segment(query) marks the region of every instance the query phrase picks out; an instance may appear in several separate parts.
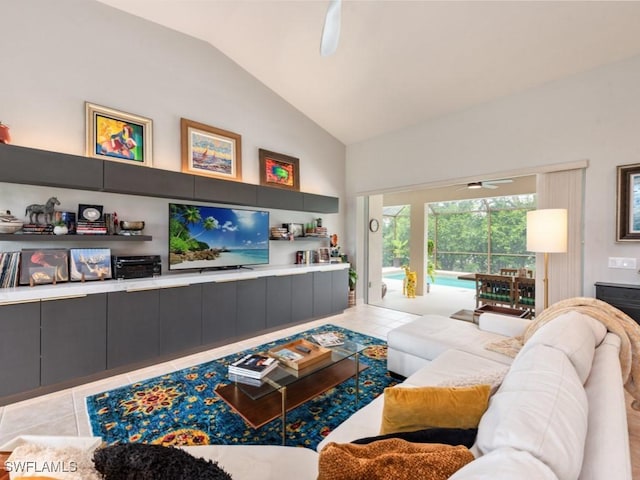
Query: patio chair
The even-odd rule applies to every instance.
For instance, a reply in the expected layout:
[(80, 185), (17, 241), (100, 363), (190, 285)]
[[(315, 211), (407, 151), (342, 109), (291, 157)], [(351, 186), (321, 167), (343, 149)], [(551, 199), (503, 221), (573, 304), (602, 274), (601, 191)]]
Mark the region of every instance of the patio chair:
[(476, 309), (483, 305), (493, 305), (513, 307), (514, 303), (514, 282), (512, 277), (503, 275), (481, 274), (476, 274)]

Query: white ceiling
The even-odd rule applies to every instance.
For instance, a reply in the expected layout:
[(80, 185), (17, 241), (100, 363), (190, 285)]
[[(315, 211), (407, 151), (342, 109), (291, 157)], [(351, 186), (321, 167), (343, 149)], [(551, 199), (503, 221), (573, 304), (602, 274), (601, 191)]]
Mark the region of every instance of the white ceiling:
[(487, 2), (483, 1), (343, 1), (341, 36), (337, 53), (329, 58), (319, 56), (319, 41), (328, 1), (303, 0), (293, 1), (254, 0), (250, 1), (189, 0), (99, 0), (107, 4), (209, 42), (346, 145), (356, 143), (558, 79), (640, 54), (640, 1)]

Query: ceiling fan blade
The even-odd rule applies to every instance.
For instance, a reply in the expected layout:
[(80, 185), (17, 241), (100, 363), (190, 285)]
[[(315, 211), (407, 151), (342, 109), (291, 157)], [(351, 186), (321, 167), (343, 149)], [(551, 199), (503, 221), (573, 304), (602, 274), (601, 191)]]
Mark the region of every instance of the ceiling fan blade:
[(483, 188), (491, 189), (495, 189), (500, 188), (496, 185), (494, 185), (490, 183), (483, 182), (482, 187)]
[(326, 15), (321, 38), (320, 53), (323, 56), (328, 56), (334, 54), (337, 48), (340, 34), (341, 18), (341, 0), (332, 0), (329, 5)]
[(496, 180), (491, 180), (483, 182), (485, 184), (501, 184), (512, 183), (513, 181), (513, 179), (500, 179)]

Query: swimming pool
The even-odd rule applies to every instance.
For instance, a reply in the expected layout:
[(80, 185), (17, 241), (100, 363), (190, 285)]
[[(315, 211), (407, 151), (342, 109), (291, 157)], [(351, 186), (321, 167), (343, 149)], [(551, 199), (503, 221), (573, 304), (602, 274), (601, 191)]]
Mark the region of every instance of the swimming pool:
[[(447, 286), (460, 288), (464, 288), (474, 290), (475, 288), (475, 282), (467, 280), (461, 280), (457, 278), (457, 276), (438, 273), (435, 277), (435, 285)], [(396, 272), (392, 273), (384, 274), (383, 278), (398, 280), (402, 280), (405, 278), (405, 274), (402, 272)]]

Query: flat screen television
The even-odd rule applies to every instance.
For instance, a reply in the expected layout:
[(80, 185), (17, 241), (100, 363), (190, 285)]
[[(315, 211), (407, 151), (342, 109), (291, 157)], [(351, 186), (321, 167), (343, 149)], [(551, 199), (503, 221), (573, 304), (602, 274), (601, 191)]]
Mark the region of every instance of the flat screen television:
[(169, 203), (169, 270), (236, 268), (269, 263), (269, 212), (258, 210)]

